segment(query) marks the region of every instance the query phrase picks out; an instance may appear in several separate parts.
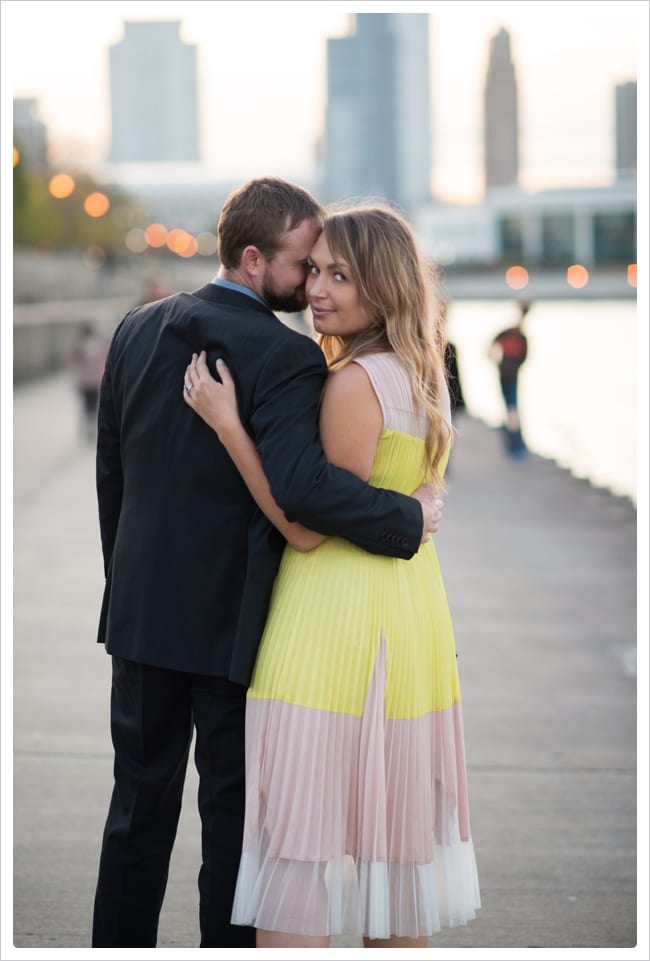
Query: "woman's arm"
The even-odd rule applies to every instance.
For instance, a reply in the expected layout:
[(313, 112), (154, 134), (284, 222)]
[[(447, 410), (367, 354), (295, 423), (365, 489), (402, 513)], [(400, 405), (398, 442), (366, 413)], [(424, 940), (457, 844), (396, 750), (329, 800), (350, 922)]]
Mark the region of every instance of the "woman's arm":
[(312, 550), (326, 539), (325, 535), (310, 530), (298, 523), (288, 521), (273, 497), (258, 454), (252, 440), (245, 430), (240, 420), (233, 380), (224, 361), (217, 361), (217, 373), (222, 382), (213, 378), (208, 369), (206, 354), (203, 350), (200, 355), (194, 354), (186, 371), (183, 395), (185, 402), (215, 431), (242, 477), (255, 501), (269, 520), (282, 534), (290, 545), (300, 552)]
[(383, 414), (378, 400), (367, 373), (359, 364), (350, 363), (338, 371), (329, 374), (324, 391), (320, 413), (319, 430), (322, 444), (328, 461), (353, 473), (365, 481), (369, 479), (375, 457), (379, 437), (383, 428)]

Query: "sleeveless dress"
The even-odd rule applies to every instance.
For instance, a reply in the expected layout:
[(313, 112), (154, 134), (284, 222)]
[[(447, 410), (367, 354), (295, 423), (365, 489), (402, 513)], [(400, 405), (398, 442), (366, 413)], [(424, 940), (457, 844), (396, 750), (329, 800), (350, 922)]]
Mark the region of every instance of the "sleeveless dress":
[[(463, 925), (474, 917), (480, 898), (469, 818), (460, 694), (453, 629), (433, 539), (428, 540), (409, 561), (371, 554), (342, 539), (330, 537), (312, 552), (300, 553), (286, 546), (274, 587), (269, 614), (246, 703), (246, 808), (243, 849), (233, 909), (232, 922), (269, 930), (318, 936), (348, 933), (375, 939), (430, 936), (444, 926)], [(423, 482), (425, 421), (414, 410), (407, 373), (395, 354), (383, 353), (357, 359), (370, 378), (385, 419), (370, 478), (371, 484), (409, 494)]]

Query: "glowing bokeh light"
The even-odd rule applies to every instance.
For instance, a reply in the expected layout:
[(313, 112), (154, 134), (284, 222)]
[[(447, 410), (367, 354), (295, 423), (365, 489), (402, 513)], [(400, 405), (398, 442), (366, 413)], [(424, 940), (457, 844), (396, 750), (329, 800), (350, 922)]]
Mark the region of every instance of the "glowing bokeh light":
[(75, 182), (71, 176), (65, 173), (61, 173), (53, 176), (49, 182), (48, 188), (51, 195), (57, 199), (63, 199), (68, 197), (74, 192), (75, 186)]
[(637, 264), (635, 263), (627, 266), (627, 281), (630, 286), (636, 288), (637, 286)]
[(506, 271), (505, 278), (507, 285), (514, 290), (521, 290), (527, 286), (529, 279), (528, 271), (524, 267), (517, 265), (511, 267)]
[(589, 273), (585, 267), (581, 265), (574, 264), (567, 268), (567, 282), (573, 289), (580, 289), (587, 285), (589, 278)]
[(91, 217), (98, 218), (106, 214), (110, 207), (110, 201), (106, 195), (100, 192), (93, 192), (86, 197), (83, 204), (85, 212)]
[(14, 168), (19, 164), (20, 160), (20, 154), (18, 149), (14, 146), (13, 149), (13, 166)]
[(207, 232), (202, 232), (197, 235), (198, 253), (204, 256), (210, 256), (216, 253), (217, 249), (217, 240), (214, 234)]
[(166, 244), (171, 251), (179, 256), (186, 258), (194, 256), (198, 250), (198, 244), (196, 238), (181, 228), (175, 228), (168, 233)]
[(159, 223), (151, 223), (145, 229), (144, 234), (147, 244), (151, 247), (158, 248), (164, 246), (167, 240), (168, 234), (167, 228), (163, 225)]
[(195, 237), (188, 233), (184, 239), (182, 248), (177, 251), (180, 257), (189, 258), (195, 256), (198, 252), (198, 243)]
[(145, 251), (148, 245), (146, 240), (145, 231), (139, 228), (133, 228), (128, 231), (125, 237), (125, 245), (132, 253), (141, 253)]

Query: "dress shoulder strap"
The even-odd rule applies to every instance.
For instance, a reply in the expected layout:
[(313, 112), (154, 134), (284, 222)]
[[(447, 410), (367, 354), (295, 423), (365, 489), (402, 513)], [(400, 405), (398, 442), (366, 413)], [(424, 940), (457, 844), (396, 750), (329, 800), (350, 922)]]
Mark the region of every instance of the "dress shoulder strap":
[(355, 362), (362, 366), (370, 380), (381, 407), (385, 429), (399, 431), (420, 437), (426, 436), (426, 420), (416, 412), (409, 378), (407, 372), (400, 359), (393, 353), (386, 352), (366, 355), (355, 358)]

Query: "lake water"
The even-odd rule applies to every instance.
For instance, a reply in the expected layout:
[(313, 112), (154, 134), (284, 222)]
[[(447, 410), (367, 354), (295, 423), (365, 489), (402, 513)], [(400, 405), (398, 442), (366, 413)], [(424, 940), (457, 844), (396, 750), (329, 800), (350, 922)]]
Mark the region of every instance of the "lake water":
[[(522, 429), (529, 449), (553, 460), (573, 474), (637, 502), (637, 305), (635, 301), (606, 301), (540, 301), (533, 304), (524, 323), (529, 342), (529, 356), (520, 373), (519, 389)], [(496, 368), (486, 354), (494, 334), (518, 320), (516, 301), (457, 301), (450, 303), (448, 318), (448, 336), (457, 346), (461, 382), (469, 413), (496, 427), (503, 422), (503, 408)]]

